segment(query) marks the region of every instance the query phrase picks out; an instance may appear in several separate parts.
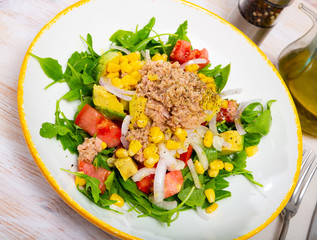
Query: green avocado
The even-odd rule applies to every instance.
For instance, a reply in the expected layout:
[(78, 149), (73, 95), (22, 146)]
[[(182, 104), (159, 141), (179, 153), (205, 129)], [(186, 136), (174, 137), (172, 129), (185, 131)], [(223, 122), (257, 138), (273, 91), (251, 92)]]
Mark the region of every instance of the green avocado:
[(94, 85), (93, 90), (93, 94), (92, 98), (93, 102), (96, 107), (96, 109), (109, 118), (109, 119), (114, 120), (123, 120), (126, 115), (124, 111), (124, 105), (118, 100), (116, 96), (107, 91), (106, 89), (99, 85)]
[(97, 66), (95, 70), (96, 72), (97, 79), (99, 80), (101, 76), (102, 76), (108, 62), (119, 55), (117, 52), (111, 51), (113, 52), (106, 52), (103, 54), (102, 54), (100, 58)]

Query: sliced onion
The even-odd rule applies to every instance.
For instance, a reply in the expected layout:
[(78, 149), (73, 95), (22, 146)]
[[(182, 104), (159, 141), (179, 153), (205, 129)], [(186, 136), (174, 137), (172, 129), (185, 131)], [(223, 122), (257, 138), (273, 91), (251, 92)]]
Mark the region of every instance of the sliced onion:
[(241, 88), (235, 88), (237, 89), (232, 89), (221, 92), (220, 95), (221, 97), (225, 97), (230, 95), (239, 94), (243, 92), (243, 89)]
[(216, 114), (211, 120), (209, 123), (209, 127), (213, 134), (215, 136), (219, 135), (217, 128), (216, 121)]
[(166, 162), (162, 159), (160, 158), (157, 165), (155, 173), (154, 181), (153, 186), (154, 200), (155, 202), (159, 202), (163, 201), (164, 197), (165, 179), (167, 167)]
[(150, 51), (151, 50), (147, 49), (145, 51), (145, 57), (146, 61), (150, 61), (151, 60)]
[(240, 119), (235, 119), (234, 122), (235, 122), (235, 126), (239, 134), (242, 135), (246, 134), (246, 132), (243, 127), (241, 123), (240, 124)]
[(201, 184), (199, 180), (198, 175), (195, 169), (195, 167), (191, 158), (187, 161), (188, 166), (194, 181), (194, 183), (196, 187), (196, 188), (200, 189), (201, 188)]
[(222, 146), (227, 148), (231, 148), (232, 145), (228, 142), (223, 139), (223, 141)]
[(224, 139), (220, 136), (213, 136), (213, 146), (216, 150), (221, 151), (222, 151), (222, 147), (224, 143)]
[(180, 65), (181, 66), (179, 67), (184, 69), (186, 66), (194, 64), (203, 64), (207, 63), (207, 60), (205, 59), (199, 58), (201, 59), (193, 59), (186, 62)]
[(209, 219), (209, 217), (204, 210), (200, 207), (196, 207), (197, 213), (203, 220), (208, 221)]
[(184, 168), (185, 167), (185, 163), (182, 161), (175, 158), (174, 156), (176, 153), (176, 151), (170, 150), (167, 149), (164, 143), (162, 143), (158, 145), (159, 151), (160, 159), (164, 160), (166, 164), (168, 170), (171, 171), (180, 170)]
[(197, 155), (199, 160), (203, 167), (205, 171), (208, 169), (208, 160), (206, 155), (202, 148), (202, 146), (201, 148), (198, 144), (194, 143), (191, 143), (191, 144)]
[(177, 207), (177, 201), (167, 201), (155, 202), (153, 196), (150, 196), (149, 198), (150, 202), (151, 202), (157, 206), (163, 209), (167, 210), (171, 210)]
[(112, 85), (110, 81), (105, 80), (104, 78), (100, 78), (99, 82), (101, 86), (103, 86), (106, 90), (120, 98), (127, 101), (133, 100), (131, 99), (133, 98), (124, 94), (132, 95), (135, 94), (135, 91), (127, 91), (116, 87)]
[(143, 178), (152, 174), (155, 174), (155, 168), (148, 168), (144, 167), (140, 169), (132, 176), (132, 180), (135, 182), (142, 180)]
[(121, 46), (112, 45), (111, 44), (110, 49), (114, 49), (119, 50), (127, 54), (128, 56), (131, 52), (129, 50)]
[(130, 122), (131, 121), (131, 117), (130, 115), (126, 115), (122, 123), (121, 130), (121, 135), (120, 139), (122, 144), (125, 149), (128, 149), (129, 147), (129, 143), (126, 139), (126, 135), (128, 131)]

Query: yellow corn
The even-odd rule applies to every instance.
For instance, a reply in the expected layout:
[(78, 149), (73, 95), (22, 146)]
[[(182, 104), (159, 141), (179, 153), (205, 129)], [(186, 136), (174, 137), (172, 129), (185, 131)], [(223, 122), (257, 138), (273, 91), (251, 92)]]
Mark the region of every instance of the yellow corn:
[(107, 68), (107, 72), (119, 72), (120, 70), (120, 65), (111, 61), (107, 64), (106, 70)]
[(144, 166), (148, 168), (153, 168), (156, 163), (157, 163), (159, 159), (159, 155), (157, 154), (153, 154), (144, 161)]
[(176, 158), (180, 158), (180, 155), (177, 151), (174, 156)]
[[(86, 180), (83, 178), (76, 176), (75, 179), (75, 185), (77, 186), (78, 185), (80, 187), (85, 185), (86, 184)], [(82, 173), (84, 172), (79, 172)]]
[(212, 189), (206, 189), (204, 193), (205, 193), (206, 196), (209, 203), (211, 203), (215, 201), (215, 191)]
[(111, 73), (107, 74), (107, 78), (113, 79), (114, 78), (118, 78), (119, 76), (119, 72), (109, 72)]
[(248, 157), (250, 157), (257, 153), (258, 151), (258, 146), (256, 145), (254, 146), (250, 146), (245, 148), (246, 153)]
[(142, 147), (142, 145), (140, 141), (136, 140), (132, 140), (129, 145), (129, 147), (128, 152), (130, 156), (134, 156)]
[(118, 52), (118, 56), (117, 56), (112, 59), (111, 58), (111, 62), (118, 64), (120, 63), (119, 60), (120, 60), (120, 56), (122, 56), (121, 52)]
[(216, 160), (212, 161), (209, 165), (210, 169), (215, 170), (219, 170), (224, 168), (224, 164), (223, 161), (219, 160)]
[(166, 141), (166, 145), (167, 149), (171, 150), (175, 150), (180, 148), (181, 144), (180, 142), (177, 142), (173, 140), (170, 139)]
[(138, 83), (141, 79), (141, 75), (138, 71), (134, 71), (130, 74), (133, 78), (137, 79)]
[(107, 165), (108, 163), (109, 167), (114, 167), (115, 166), (114, 163), (116, 160), (115, 158), (108, 158), (107, 161)]
[(122, 158), (130, 156), (129, 155), (127, 150), (123, 148), (120, 148), (116, 150), (115, 154), (118, 158)]
[(228, 108), (228, 101), (227, 100), (223, 100), (221, 106), (221, 108), (226, 109)]
[(157, 61), (162, 60), (163, 61), (167, 61), (167, 56), (168, 58), (167, 54), (163, 54), (161, 55), (160, 53), (156, 53), (152, 58), (152, 61)]
[(159, 127), (151, 127), (149, 133), (149, 141), (154, 143), (158, 143), (164, 140), (165, 137), (163, 133), (160, 129)]
[(136, 125), (140, 128), (144, 128), (147, 124), (149, 122), (145, 119), (138, 119), (136, 123), (138, 124)]
[(119, 195), (115, 193), (114, 193), (110, 196), (110, 200), (114, 200), (118, 202), (115, 203), (113, 204), (121, 208), (122, 207), (124, 206), (124, 199)]
[(156, 156), (155, 154), (157, 153), (158, 149), (154, 144), (149, 144), (143, 151), (143, 152), (145, 159), (147, 159), (151, 157)]
[(147, 76), (149, 80), (153, 81), (158, 80), (158, 76), (155, 74), (148, 74)]
[(121, 70), (121, 71), (127, 73), (131, 73), (133, 71), (133, 67), (127, 62), (123, 62), (120, 64)]
[(133, 52), (132, 54), (131, 52), (128, 56), (129, 61), (131, 62), (140, 60), (140, 53), (138, 52)]
[(187, 137), (187, 133), (184, 129), (177, 127), (174, 134), (175, 134), (175, 135), (179, 140), (183, 142), (184, 141), (185, 141)]
[(196, 169), (197, 174), (203, 174), (204, 173), (204, 169), (202, 165), (199, 161), (195, 161), (194, 165), (195, 167), (195, 171)]
[(134, 72), (135, 71), (137, 71), (141, 69), (143, 65), (144, 64), (140, 61), (134, 61), (129, 64), (133, 67)]
[(127, 55), (123, 55), (121, 56), (120, 57), (120, 64), (124, 62), (127, 62), (128, 64), (129, 60), (129, 59)]
[(234, 168), (232, 164), (227, 162), (225, 162), (224, 165), (224, 169), (229, 172), (231, 172), (233, 169)]
[(107, 144), (104, 142), (103, 141), (101, 145), (102, 149), (103, 150), (107, 148)]
[(214, 79), (212, 77), (208, 77), (204, 74), (200, 73), (198, 73), (198, 77), (207, 84), (212, 83), (214, 83)]
[(213, 134), (212, 132), (208, 130), (205, 134), (203, 142), (205, 147), (210, 148), (212, 146), (213, 142)]
[(121, 79), (119, 78), (115, 78), (111, 79), (112, 86), (113, 85), (118, 88), (123, 88), (123, 84)]
[(216, 203), (211, 204), (209, 207), (206, 208), (206, 212), (210, 214), (210, 213), (214, 212), (218, 207), (218, 204)]
[(209, 168), (208, 171), (207, 170), (209, 176), (211, 177), (215, 177), (219, 174), (219, 170), (218, 169), (214, 170)]
[(199, 65), (197, 64), (190, 64), (192, 65), (188, 65), (185, 67), (185, 71), (194, 72), (195, 72), (199, 69)]

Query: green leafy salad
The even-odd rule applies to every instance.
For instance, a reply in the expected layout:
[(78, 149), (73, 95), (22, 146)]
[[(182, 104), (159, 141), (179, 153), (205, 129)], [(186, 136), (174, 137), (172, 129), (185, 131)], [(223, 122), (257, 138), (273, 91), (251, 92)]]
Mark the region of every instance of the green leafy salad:
[[(123, 214), (122, 208), (135, 212), (140, 218), (149, 216), (169, 225), (185, 210), (194, 210), (204, 219), (217, 209), (219, 201), (230, 196), (228, 177), (236, 175), (243, 175), (253, 184), (262, 187), (253, 177), (252, 172), (247, 170), (247, 158), (255, 154), (262, 138), (269, 133), (272, 120), (270, 108), (274, 100), (268, 101), (264, 106), (259, 102), (239, 102), (228, 97), (241, 91), (236, 89), (224, 91), (230, 72), (230, 64), (213, 66), (209, 59), (208, 49), (195, 49), (187, 35), (187, 21), (181, 24), (175, 32), (160, 34), (154, 31), (155, 19), (154, 17), (142, 28), (136, 27), (135, 31), (119, 30), (112, 34), (109, 40), (111, 44), (107, 51), (101, 54), (94, 50), (92, 37), (89, 33), (82, 41), (87, 47), (86, 51), (73, 53), (68, 60), (65, 72), (57, 60), (50, 58), (43, 58), (30, 53), (39, 63), (43, 71), (52, 81), (46, 88), (65, 81), (70, 88), (56, 101), (55, 122), (44, 122), (39, 132), (43, 138), (56, 138), (64, 149), (77, 156), (77, 171), (61, 170), (75, 176), (75, 185), (80, 192), (101, 208)], [(75, 102), (79, 105), (73, 119), (67, 119), (60, 106), (61, 101)]]

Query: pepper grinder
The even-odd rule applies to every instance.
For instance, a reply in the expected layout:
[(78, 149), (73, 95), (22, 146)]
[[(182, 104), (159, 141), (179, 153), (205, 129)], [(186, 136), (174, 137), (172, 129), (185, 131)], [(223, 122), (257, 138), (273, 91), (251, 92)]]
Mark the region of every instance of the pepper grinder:
[(264, 39), (274, 26), (276, 25), (278, 17), (284, 8), (291, 4), (293, 0), (239, 0), (237, 5), (230, 15), (228, 20), (245, 34), (258, 45), (260, 45)]

